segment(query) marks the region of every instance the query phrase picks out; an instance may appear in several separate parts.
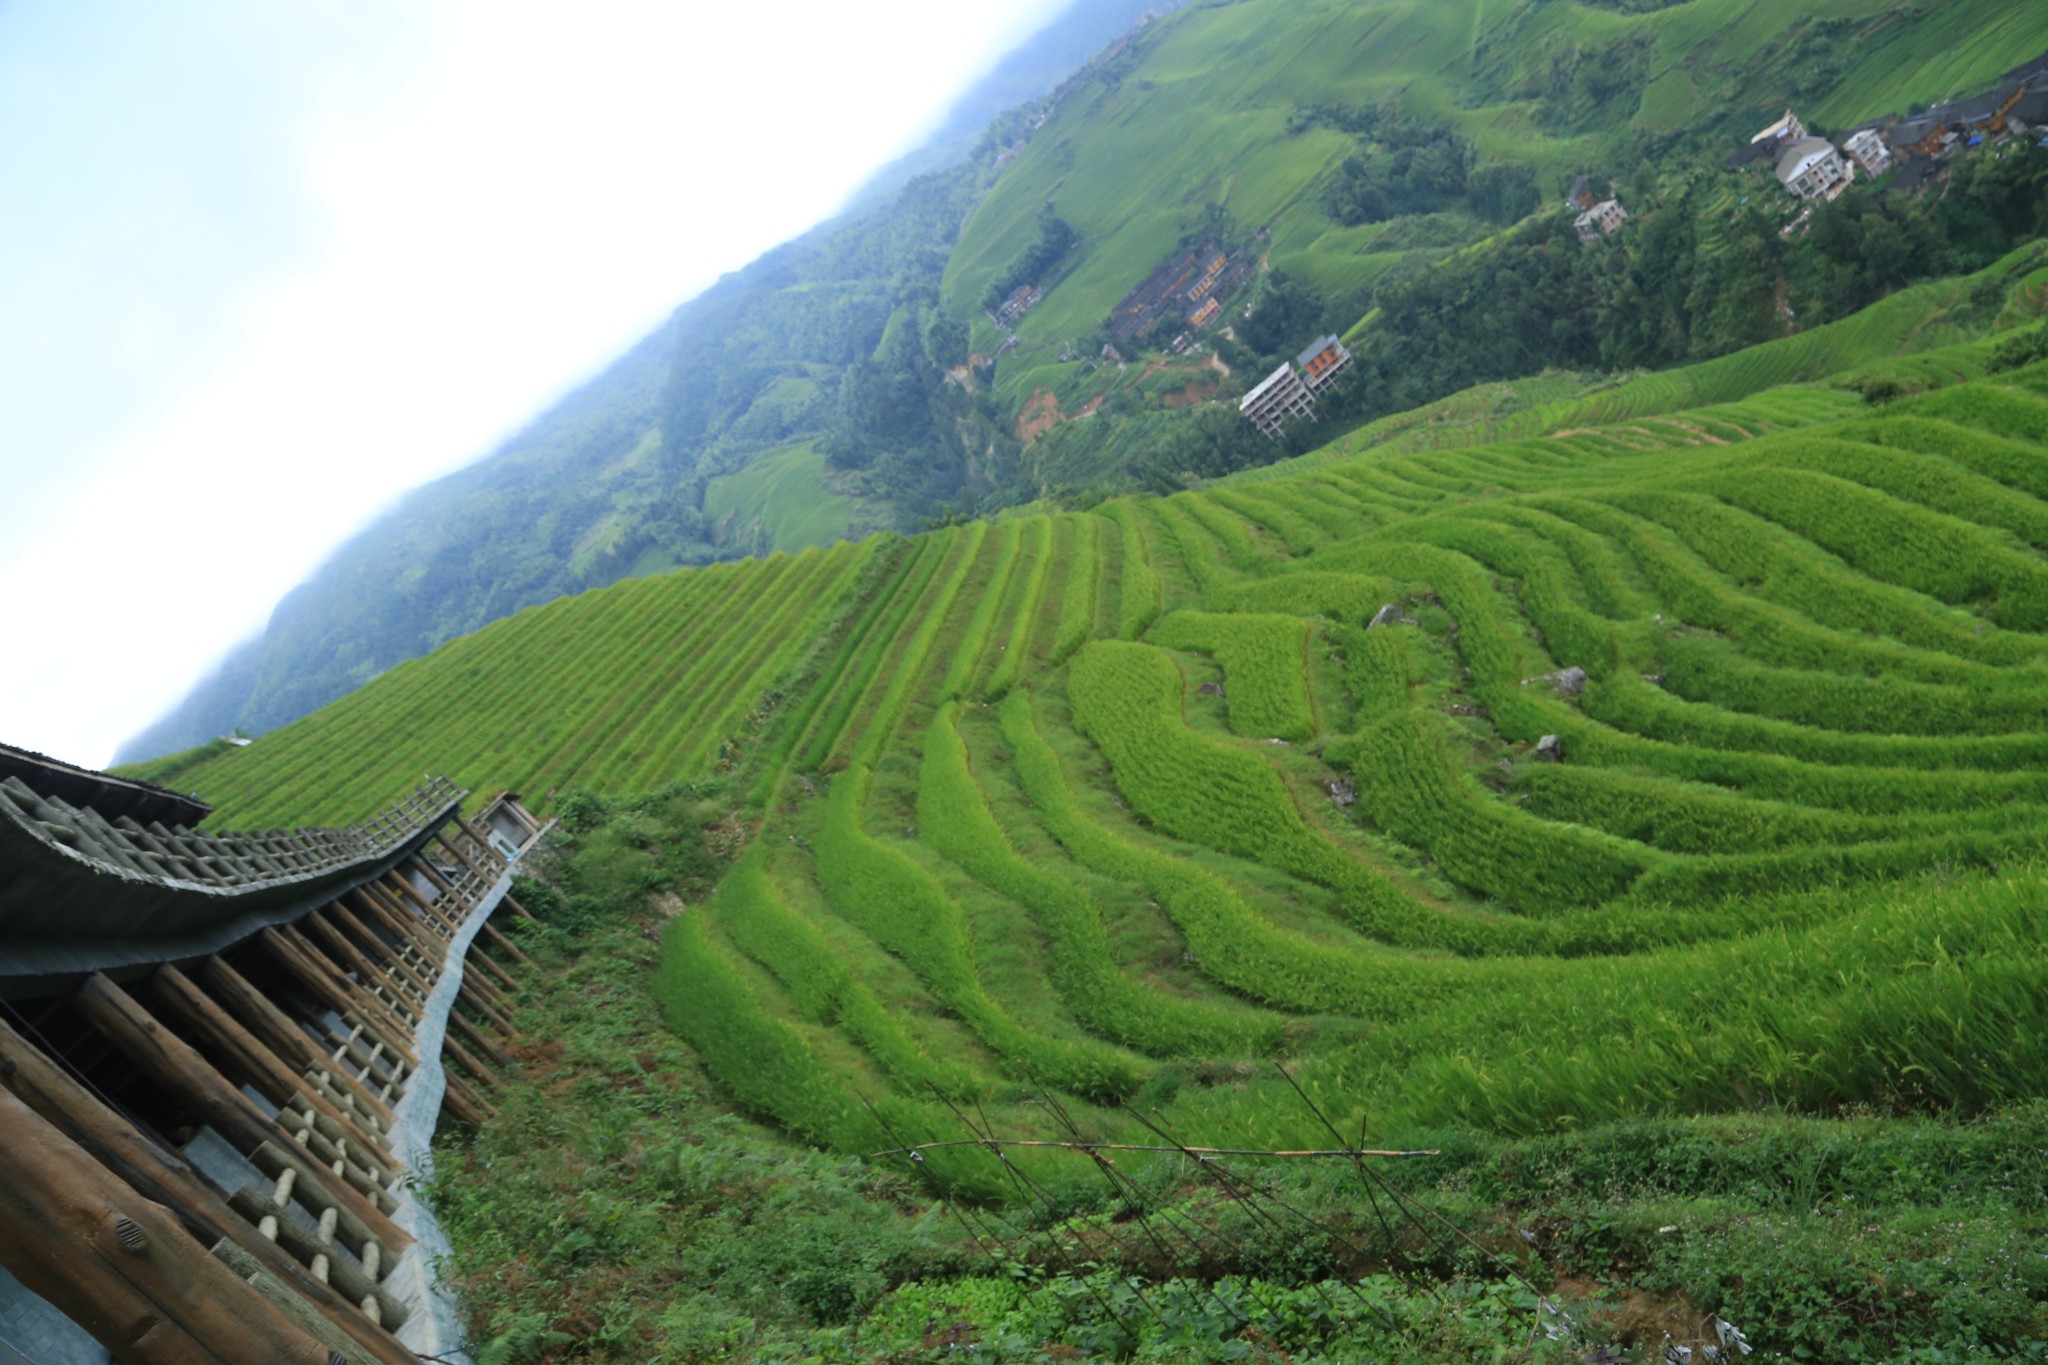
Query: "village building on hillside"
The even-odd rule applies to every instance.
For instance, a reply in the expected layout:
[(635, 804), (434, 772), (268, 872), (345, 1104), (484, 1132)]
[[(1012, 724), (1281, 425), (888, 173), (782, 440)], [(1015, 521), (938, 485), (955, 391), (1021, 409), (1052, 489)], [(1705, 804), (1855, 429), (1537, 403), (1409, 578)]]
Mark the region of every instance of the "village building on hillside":
[(1042, 292), (1033, 285), (1026, 284), (1019, 286), (999, 308), (996, 315), (998, 323), (1005, 326), (1013, 325), (1043, 298)]
[(1854, 171), (1835, 146), (1824, 138), (1809, 137), (1796, 140), (1784, 146), (1779, 155), (1775, 175), (1786, 191), (1800, 198), (1834, 200), (1853, 179)]
[(1751, 140), (1751, 145), (1782, 145), (1806, 139), (1808, 135), (1805, 127), (1794, 111), (1788, 108), (1782, 117), (1753, 136)]
[(1617, 230), (1630, 216), (1617, 199), (1610, 198), (1592, 206), (1578, 215), (1574, 222), (1578, 238), (1583, 244), (1595, 241)]
[(1332, 382), (1337, 374), (1351, 365), (1352, 355), (1336, 335), (1332, 334), (1318, 339), (1298, 355), (1295, 362), (1301, 369), (1304, 383), (1311, 394), (1319, 393)]
[(1568, 209), (1583, 212), (1592, 208), (1596, 202), (1596, 196), (1588, 176), (1582, 172), (1576, 176), (1565, 197), (1565, 204)]
[(1314, 417), (1313, 395), (1291, 363), (1283, 363), (1243, 397), (1239, 411), (1263, 434), (1272, 439), (1281, 439), (1287, 421), (1298, 416)]
[(1249, 392), (1240, 401), (1240, 411), (1263, 435), (1279, 440), (1288, 421), (1296, 417), (1314, 417), (1314, 395), (1327, 388), (1338, 374), (1353, 364), (1353, 356), (1336, 335), (1330, 334), (1315, 340), (1291, 362), (1284, 362)]
[(1843, 141), (1842, 149), (1865, 175), (1875, 177), (1882, 174), (1895, 164), (1889, 148), (1880, 132), (1875, 127), (1865, 127), (1851, 134)]

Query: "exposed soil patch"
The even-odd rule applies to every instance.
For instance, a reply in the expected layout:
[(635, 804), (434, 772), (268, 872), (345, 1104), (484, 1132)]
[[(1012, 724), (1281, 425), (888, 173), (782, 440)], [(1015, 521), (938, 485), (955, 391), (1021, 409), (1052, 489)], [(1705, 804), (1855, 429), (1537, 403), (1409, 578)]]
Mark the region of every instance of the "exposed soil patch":
[(1038, 389), (1033, 392), (1021, 409), (1017, 422), (1016, 433), (1019, 439), (1027, 444), (1063, 419), (1057, 398), (1050, 390)]
[(1162, 401), (1166, 407), (1173, 408), (1191, 406), (1207, 400), (1215, 394), (1220, 386), (1216, 384), (1204, 384), (1197, 380), (1192, 380), (1181, 389), (1163, 394)]

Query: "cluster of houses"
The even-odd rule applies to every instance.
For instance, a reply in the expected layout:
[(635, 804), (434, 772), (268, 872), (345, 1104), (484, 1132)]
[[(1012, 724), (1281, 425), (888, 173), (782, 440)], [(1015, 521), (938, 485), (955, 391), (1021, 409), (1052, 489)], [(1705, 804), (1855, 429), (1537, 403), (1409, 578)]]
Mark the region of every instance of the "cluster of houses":
[(1128, 342), (1146, 335), (1162, 320), (1176, 316), (1190, 328), (1202, 329), (1220, 317), (1224, 298), (1257, 271), (1257, 258), (1245, 250), (1231, 250), (1209, 243), (1195, 249), (1183, 251), (1158, 268), (1119, 302), (1107, 322), (1115, 340)]
[(1240, 413), (1263, 434), (1277, 441), (1283, 434), (1286, 424), (1297, 417), (1314, 418), (1314, 397), (1332, 382), (1337, 374), (1352, 365), (1352, 355), (1336, 335), (1327, 335), (1313, 342), (1291, 362), (1285, 362), (1247, 393), (1240, 402)]
[(1792, 109), (1756, 135), (1730, 159), (1735, 168), (1768, 162), (1784, 191), (1805, 201), (1832, 201), (1860, 174), (1873, 178), (1899, 166), (1894, 188), (1914, 190), (1939, 173), (1946, 158), (1957, 152), (2010, 137), (2048, 137), (2048, 54), (2004, 75), (1989, 93), (1945, 104), (1902, 118), (1890, 116), (1855, 126), (1837, 142), (1810, 134)]

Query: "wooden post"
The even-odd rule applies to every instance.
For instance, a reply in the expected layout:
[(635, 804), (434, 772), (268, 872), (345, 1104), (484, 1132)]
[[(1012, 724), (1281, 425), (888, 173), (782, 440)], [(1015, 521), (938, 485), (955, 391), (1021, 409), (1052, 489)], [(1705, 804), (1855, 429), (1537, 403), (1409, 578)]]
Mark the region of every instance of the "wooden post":
[(71, 1317), (121, 1361), (168, 1365), (329, 1365), (328, 1350), (192, 1238), (167, 1210), (120, 1181), (11, 1092), (0, 1092), (0, 1129), (8, 1133), (8, 1160), (0, 1163), (0, 1261), (21, 1283)]
[(145, 1198), (169, 1207), (203, 1244), (229, 1240), (254, 1256), (267, 1270), (292, 1287), (360, 1345), (378, 1365), (415, 1365), (416, 1357), (361, 1314), (359, 1308), (310, 1275), (305, 1268), (230, 1210), (217, 1191), (191, 1168), (116, 1113), (0, 1019), (0, 1084), (90, 1157)]
[(232, 1013), (261, 1036), (279, 1057), (302, 1073), (318, 1072), (327, 1076), (331, 1084), (352, 1096), (362, 1110), (373, 1115), (387, 1128), (395, 1119), (393, 1111), (375, 1092), (329, 1058), (326, 1052), (303, 1030), (220, 957), (208, 958), (204, 969), (207, 982)]
[(357, 887), (358, 905), (371, 923), (380, 924), (418, 952), (426, 962), (437, 964), (445, 963), (446, 943), (437, 935), (438, 923), (412, 912), (388, 895), (379, 893), (374, 886)]
[(497, 1074), (477, 1058), (452, 1037), (444, 1038), (444, 1058), (453, 1057), (479, 1086), (494, 1087), (498, 1081)]
[(495, 863), (495, 871), (486, 877), (487, 885), (494, 884), (497, 879), (510, 864), (510, 860), (499, 854), (487, 835), (464, 817), (458, 814), (453, 817), (452, 823), (471, 839), (487, 860)]
[(415, 866), (432, 882), (443, 896), (456, 895), (454, 886), (429, 861), (419, 854), (415, 854), (408, 861)]
[(151, 977), (161, 999), (186, 1021), (194, 1031), (252, 1085), (274, 1103), (283, 1106), (299, 1094), (340, 1128), (348, 1140), (373, 1158), (383, 1169), (375, 1171), (381, 1182), (388, 1185), (394, 1165), (379, 1136), (370, 1132), (350, 1115), (316, 1093), (266, 1046), (242, 1027), (176, 967), (166, 963)]
[(397, 1017), (409, 1035), (417, 1024), (420, 1003), (427, 993), (420, 991), (417, 1000), (406, 999), (405, 987), (413, 985), (392, 967), (372, 962), (365, 953), (322, 913), (316, 912), (303, 918), (300, 922), (327, 952), (329, 958), (345, 971), (352, 971), (367, 994), (374, 996), (374, 986), (381, 984), (392, 998), (381, 1002)]
[(496, 1011), (472, 992), (472, 979), (466, 976), (458, 993), (458, 1003), (466, 1003), (503, 1037), (510, 1037), (514, 1031), (511, 1026), (508, 1018)]
[(426, 900), (413, 886), (409, 880), (395, 870), (373, 885), (393, 915), (412, 926), (420, 937), (445, 945), (458, 923), (457, 919)]
[(482, 883), (482, 889), (487, 889), (496, 882), (496, 877), (486, 874), (471, 857), (454, 842), (438, 831), (433, 837)]
[(333, 967), (303, 936), (275, 928), (263, 929), (262, 938), (282, 962), (339, 1017), (359, 1012), (371, 1025), (386, 1048), (415, 1068), (419, 1057), (403, 1040), (411, 1036), (410, 1024), (401, 1023), (382, 1002)]
[(515, 1059), (489, 1038), (459, 1011), (451, 1009), (448, 1016), (451, 1032), (459, 1035), (472, 1047), (502, 1067), (512, 1065)]
[[(493, 944), (503, 950), (516, 961), (523, 965), (532, 966), (532, 960), (515, 944), (507, 938), (486, 919), (480, 927), (480, 935), (489, 938)], [(505, 901), (510, 902), (509, 895)]]
[(444, 1108), (472, 1127), (479, 1127), (490, 1117), (494, 1117), (497, 1111), (486, 1102), (457, 1074), (444, 1068), (446, 1087), (444, 1094)]
[(165, 1088), (183, 1097), (230, 1144), (246, 1155), (275, 1142), (292, 1148), (291, 1162), (298, 1170), (299, 1179), (354, 1216), (389, 1249), (397, 1252), (413, 1240), (363, 1194), (308, 1155), (301, 1154), (290, 1135), (172, 1031), (162, 1026), (122, 989), (98, 973), (83, 980), (74, 998), (81, 1012), (108, 1041)]
[(508, 892), (502, 903), (509, 907), (518, 918), (533, 921), (538, 918), (529, 911)]
[[(384, 959), (387, 977), (395, 973), (405, 978), (423, 1004), (433, 991), (435, 984), (405, 958), (400, 948), (387, 942), (337, 901), (316, 915), (346, 932), (354, 935), (354, 941), (368, 953), (374, 951)], [(401, 937), (401, 945), (407, 941)]]
[(489, 957), (482, 947), (472, 940), (472, 944), (466, 955), (466, 961), (477, 966), (505, 992), (517, 993), (520, 988), (518, 982), (499, 964)]

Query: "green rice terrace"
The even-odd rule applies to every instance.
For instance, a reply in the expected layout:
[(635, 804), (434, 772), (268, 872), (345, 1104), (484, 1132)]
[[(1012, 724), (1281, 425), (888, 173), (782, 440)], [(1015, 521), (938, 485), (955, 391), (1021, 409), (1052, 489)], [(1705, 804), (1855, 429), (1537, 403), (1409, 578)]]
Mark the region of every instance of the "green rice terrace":
[[(647, 848), (681, 801), (720, 858), (696, 904), (676, 902), (625, 939), (614, 967), (642, 974), (714, 1089), (791, 1137), (848, 1156), (985, 1136), (1161, 1145), (1113, 1166), (1169, 1214), (1086, 1214), (1103, 1176), (1077, 1153), (956, 1145), (870, 1163), (906, 1205), (944, 1192), (975, 1234), (1071, 1288), (1035, 1339), (1058, 1359), (1632, 1359), (1674, 1330), (1646, 1301), (1739, 1322), (1764, 1359), (2048, 1359), (2039, 1101), (2048, 1069), (2048, 363), (1987, 372), (1988, 342), (1875, 365), (1947, 386), (1875, 406), (1851, 388), (1792, 384), (1727, 399), (1688, 372), (1652, 378), (1670, 401), (1507, 432), (1323, 454), (1177, 496), (894, 535), (623, 583), (532, 609), (464, 638), (249, 746), (133, 769), (204, 793), (230, 826), (348, 820), (428, 769), (482, 792), (508, 787), (615, 849)], [(1435, 1148), (1437, 1158), (1276, 1178), (1346, 1215), (1381, 1308), (1303, 1298), (1327, 1267), (1241, 1202), (1235, 1239), (1292, 1246), (1294, 1288), (1248, 1277), (1225, 1312), (1220, 1250), (1190, 1279), (1130, 1277), (1111, 1244), (1170, 1240), (1200, 1206), (1180, 1143), (1235, 1149)], [(997, 1359), (1053, 1281), (910, 1261), (812, 1313), (909, 1361), (982, 1340)], [(1607, 1357), (1564, 1328), (1529, 1285), (1606, 1299)], [(1471, 1296), (1419, 1328), (1412, 1274)], [(1430, 1213), (1388, 1228), (1368, 1180)], [(1153, 1301), (1196, 1281), (1211, 1286), (1176, 1319)], [(636, 1078), (634, 1123), (664, 1112)], [(709, 1186), (759, 1190), (733, 1168)]]

